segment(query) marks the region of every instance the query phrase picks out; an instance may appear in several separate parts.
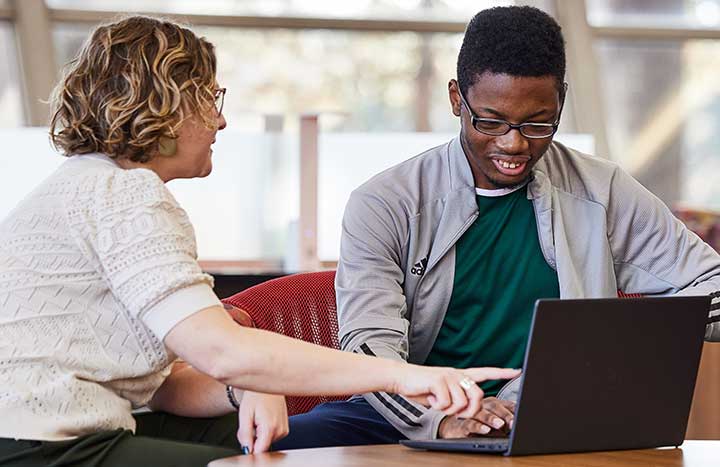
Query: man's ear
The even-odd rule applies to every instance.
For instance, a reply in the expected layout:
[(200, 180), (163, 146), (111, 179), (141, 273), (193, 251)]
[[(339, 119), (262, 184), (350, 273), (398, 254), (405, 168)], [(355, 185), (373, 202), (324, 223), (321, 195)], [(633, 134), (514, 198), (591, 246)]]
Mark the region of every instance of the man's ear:
[(557, 121), (559, 122), (564, 108), (566, 96), (567, 96), (568, 84), (567, 82), (563, 82), (562, 89), (559, 96), (559, 101), (560, 107), (558, 116)]
[(560, 99), (560, 105), (561, 109), (564, 107), (565, 101), (567, 94), (568, 88), (568, 84), (567, 82), (563, 82), (562, 89), (559, 97)]
[(453, 115), (459, 117), (461, 114), (461, 103), (459, 93), (459, 84), (455, 79), (451, 79), (448, 84), (448, 89), (450, 102)]

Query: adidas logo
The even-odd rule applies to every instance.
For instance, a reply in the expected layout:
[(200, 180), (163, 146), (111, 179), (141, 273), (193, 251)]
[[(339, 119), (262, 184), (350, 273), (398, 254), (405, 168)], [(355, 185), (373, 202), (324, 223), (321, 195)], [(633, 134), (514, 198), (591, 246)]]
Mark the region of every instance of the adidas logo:
[(411, 269), (411, 274), (419, 276), (422, 276), (425, 272), (428, 261), (428, 260), (427, 256), (420, 261), (414, 264), (414, 265)]

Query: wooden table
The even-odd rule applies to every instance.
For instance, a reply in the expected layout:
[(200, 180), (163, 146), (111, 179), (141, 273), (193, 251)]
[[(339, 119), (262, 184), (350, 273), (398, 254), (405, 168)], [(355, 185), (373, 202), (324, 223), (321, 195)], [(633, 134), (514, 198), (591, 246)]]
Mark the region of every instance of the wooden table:
[(714, 467), (720, 466), (720, 441), (686, 441), (679, 449), (671, 448), (625, 451), (617, 451), (574, 454), (561, 454), (536, 456), (507, 457), (485, 454), (469, 454), (417, 451), (398, 445), (363, 446), (297, 450), (227, 458), (211, 462), (208, 467), (271, 466), (275, 467), (300, 466), (341, 466), (364, 467), (369, 466), (406, 467), (473, 466), (496, 467)]
[(689, 439), (704, 439), (713, 440), (720, 439), (720, 398), (717, 394), (720, 394), (720, 343), (709, 343), (705, 342), (693, 399), (688, 426), (685, 437)]

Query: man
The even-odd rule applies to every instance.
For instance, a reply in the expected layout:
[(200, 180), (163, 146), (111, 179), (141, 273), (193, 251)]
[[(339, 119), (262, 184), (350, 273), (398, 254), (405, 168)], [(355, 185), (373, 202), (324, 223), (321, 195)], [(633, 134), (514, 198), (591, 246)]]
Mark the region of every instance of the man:
[[(461, 119), (460, 136), (380, 174), (353, 192), (346, 208), (336, 282), (341, 344), (345, 350), (429, 365), (520, 367), (523, 361), (534, 301), (539, 298), (583, 298), (616, 296), (618, 290), (649, 295), (677, 294), (698, 295), (713, 294), (712, 311), (720, 307), (720, 256), (674, 218), (665, 205), (612, 162), (579, 153), (551, 140), (558, 126), (565, 97), (565, 51), (560, 28), (551, 17), (532, 7), (500, 7), (479, 12), (468, 25), (458, 59), (457, 79), (448, 82), (452, 112)], [(396, 442), (403, 438), (444, 438), (506, 432), (512, 427), (514, 403), (494, 398), (503, 382), (492, 382), (481, 387), (489, 397), (474, 418), (458, 419), (427, 409), (396, 395), (373, 393), (335, 404), (326, 404), (307, 414), (291, 418), (290, 435), (275, 448)], [(705, 337), (720, 338), (720, 329), (712, 324)]]

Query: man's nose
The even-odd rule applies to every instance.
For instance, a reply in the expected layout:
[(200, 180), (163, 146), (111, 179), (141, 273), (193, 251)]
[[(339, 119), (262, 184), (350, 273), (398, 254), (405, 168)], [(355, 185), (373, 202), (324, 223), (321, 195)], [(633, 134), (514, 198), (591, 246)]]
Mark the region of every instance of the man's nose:
[(508, 155), (519, 154), (527, 155), (529, 147), (529, 143), (528, 139), (520, 133), (519, 129), (512, 129), (504, 135), (498, 136), (495, 139), (495, 144), (499, 150)]

